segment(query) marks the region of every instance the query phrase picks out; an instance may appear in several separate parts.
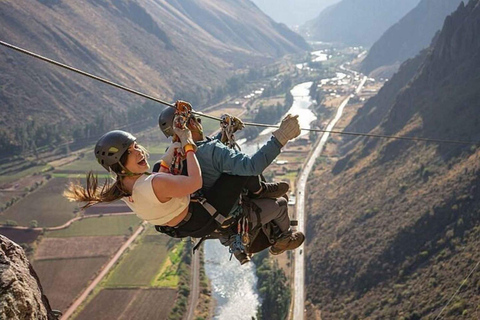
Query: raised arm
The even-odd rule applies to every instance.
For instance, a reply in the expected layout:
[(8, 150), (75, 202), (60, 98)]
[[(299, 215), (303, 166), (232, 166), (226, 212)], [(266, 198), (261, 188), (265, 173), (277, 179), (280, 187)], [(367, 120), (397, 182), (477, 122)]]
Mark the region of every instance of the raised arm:
[(201, 188), (202, 184), (201, 170), (195, 155), (196, 147), (193, 141), (190, 130), (186, 128), (182, 129), (175, 128), (174, 130), (181, 142), (181, 146), (186, 154), (187, 170), (187, 176), (177, 175), (163, 174), (156, 176), (153, 180), (153, 185), (154, 191), (158, 198), (161, 199), (176, 197), (181, 197), (192, 193)]

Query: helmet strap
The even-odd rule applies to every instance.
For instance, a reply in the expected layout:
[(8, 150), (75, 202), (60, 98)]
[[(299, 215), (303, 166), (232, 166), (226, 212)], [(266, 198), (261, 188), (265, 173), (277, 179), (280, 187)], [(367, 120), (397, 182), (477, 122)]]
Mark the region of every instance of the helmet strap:
[(119, 166), (123, 169), (121, 173), (115, 173), (119, 176), (125, 177), (140, 176), (145, 174), (146, 175), (151, 175), (151, 173), (150, 172), (138, 173), (133, 173), (126, 168), (121, 162), (118, 162)]

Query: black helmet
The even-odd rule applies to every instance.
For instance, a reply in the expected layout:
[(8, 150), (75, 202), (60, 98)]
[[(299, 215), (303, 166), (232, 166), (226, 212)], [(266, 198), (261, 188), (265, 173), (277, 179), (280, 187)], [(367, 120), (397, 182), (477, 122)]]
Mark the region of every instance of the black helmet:
[(173, 126), (176, 108), (166, 107), (160, 114), (158, 119), (160, 130), (164, 133), (167, 138), (172, 136), (174, 135)]
[(113, 130), (103, 135), (98, 141), (95, 147), (95, 156), (98, 162), (108, 171), (110, 171), (110, 166), (114, 164), (119, 163), (121, 156), (126, 152), (129, 147), (136, 139), (133, 135), (127, 132), (119, 130)]

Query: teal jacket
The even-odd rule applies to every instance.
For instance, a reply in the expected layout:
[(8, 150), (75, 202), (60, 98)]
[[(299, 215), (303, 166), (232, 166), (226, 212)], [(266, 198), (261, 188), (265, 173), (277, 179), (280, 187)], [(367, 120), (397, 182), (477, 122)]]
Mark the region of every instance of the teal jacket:
[(212, 187), (222, 173), (226, 173), (234, 175), (245, 176), (256, 176), (261, 174), (273, 161), (280, 153), (282, 145), (273, 135), (272, 138), (261, 147), (254, 155), (250, 156), (234, 149), (229, 148), (223, 144), (217, 139), (208, 138), (202, 141), (196, 142), (198, 148), (196, 152), (196, 156), (199, 162), (202, 171), (203, 185), (202, 189), (205, 191)]

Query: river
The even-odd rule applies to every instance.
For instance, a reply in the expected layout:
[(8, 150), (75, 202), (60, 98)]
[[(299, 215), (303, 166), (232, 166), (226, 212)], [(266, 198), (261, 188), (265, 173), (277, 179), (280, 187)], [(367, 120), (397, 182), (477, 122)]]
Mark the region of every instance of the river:
[[(205, 242), (205, 267), (206, 273), (211, 282), (213, 298), (216, 300), (216, 308), (214, 314), (214, 319), (223, 320), (250, 320), (256, 316), (257, 310), (261, 302), (257, 290), (257, 278), (255, 274), (255, 268), (253, 263), (249, 263), (245, 265), (241, 266), (234, 256), (230, 262), (230, 255), (227, 247), (222, 246), (218, 240), (210, 240)], [(313, 82), (307, 82), (296, 85), (291, 91), (294, 99), (292, 106), (286, 114), (299, 115), (300, 127), (306, 129), (310, 128), (310, 123), (316, 119), (315, 114), (308, 108), (313, 104), (308, 92)], [(275, 129), (266, 129), (260, 134), (259, 138), (252, 142), (239, 141), (242, 151), (250, 155), (256, 152), (261, 145), (270, 138), (270, 133)], [(301, 135), (309, 133), (304, 130)]]

